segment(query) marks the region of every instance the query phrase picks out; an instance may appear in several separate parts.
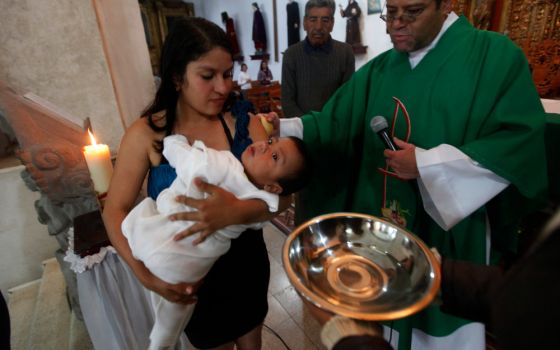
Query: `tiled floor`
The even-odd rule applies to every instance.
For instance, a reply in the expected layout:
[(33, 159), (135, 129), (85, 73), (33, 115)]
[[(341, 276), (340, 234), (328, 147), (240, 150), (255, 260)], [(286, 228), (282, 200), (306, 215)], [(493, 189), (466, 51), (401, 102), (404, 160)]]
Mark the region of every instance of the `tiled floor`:
[[(320, 324), (310, 315), (287, 278), (283, 269), (281, 257), (283, 244), (286, 236), (272, 224), (267, 224), (264, 229), (264, 235), (269, 255), (271, 267), (271, 277), (268, 296), (269, 304), (269, 312), (265, 321), (265, 327), (263, 334), (263, 350), (282, 350), (286, 349), (297, 350), (321, 350), (325, 349), (320, 340)], [(277, 338), (274, 332), (282, 339)], [(265, 329), (269, 327), (272, 331)]]

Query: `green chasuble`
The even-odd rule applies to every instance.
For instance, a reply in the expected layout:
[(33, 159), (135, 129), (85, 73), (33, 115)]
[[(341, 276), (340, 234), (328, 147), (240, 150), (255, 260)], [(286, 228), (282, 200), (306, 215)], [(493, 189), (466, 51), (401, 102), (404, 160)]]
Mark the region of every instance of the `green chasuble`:
[[(333, 95), (322, 111), (303, 116), (304, 140), (309, 148), (315, 172), (306, 192), (304, 207), (306, 219), (330, 212), (349, 211), (382, 216), (383, 175), (376, 169), (385, 167), (382, 142), (370, 128), (370, 120), (377, 115), (385, 116), (391, 124), (395, 104), (393, 96), (401, 100), (409, 112), (411, 123), (410, 143), (427, 150), (445, 143), (454, 146), (489, 170), (509, 181), (511, 185), (492, 200), (446, 232), (435, 223), (424, 210), (416, 181), (403, 181), (388, 176), (386, 198), (401, 215), (401, 222), (431, 247), (437, 247), (443, 256), (485, 264), (486, 260), (486, 219), (488, 215), (491, 227), (493, 249), (513, 249), (515, 233), (511, 230), (524, 208), (523, 204), (545, 194), (547, 182), (544, 143), (544, 111), (530, 75), (528, 64), (523, 52), (507, 38), (497, 33), (475, 30), (464, 17), (460, 17), (442, 36), (437, 44), (413, 70), (410, 65), (407, 54), (389, 50), (370, 61)], [(447, 336), (467, 321), (440, 312), (438, 307), (431, 306), (422, 312), (394, 323), (395, 329), (399, 331), (400, 349), (409, 347), (411, 328), (416, 328), (433, 336)], [(404, 116), (400, 113), (396, 120), (395, 135), (404, 140), (407, 128)]]

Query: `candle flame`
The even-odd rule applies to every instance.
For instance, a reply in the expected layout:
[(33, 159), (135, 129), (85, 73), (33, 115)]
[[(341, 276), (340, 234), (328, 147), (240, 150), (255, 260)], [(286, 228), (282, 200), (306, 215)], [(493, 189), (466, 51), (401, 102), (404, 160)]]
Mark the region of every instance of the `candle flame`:
[(93, 134), (92, 133), (88, 127), (88, 131), (92, 146), (93, 145), (97, 145), (97, 144), (96, 140)]

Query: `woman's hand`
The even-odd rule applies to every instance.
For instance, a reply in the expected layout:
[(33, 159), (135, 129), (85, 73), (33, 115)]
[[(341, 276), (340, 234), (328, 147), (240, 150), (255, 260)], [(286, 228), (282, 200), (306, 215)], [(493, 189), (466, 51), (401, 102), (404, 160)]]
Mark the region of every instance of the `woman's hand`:
[(217, 186), (206, 183), (199, 178), (195, 178), (194, 181), (199, 190), (208, 194), (207, 199), (196, 199), (184, 196), (178, 196), (176, 201), (198, 210), (191, 212), (175, 213), (168, 218), (173, 221), (182, 220), (197, 221), (191, 227), (177, 234), (174, 238), (177, 241), (198, 232), (200, 233), (198, 238), (192, 242), (195, 245), (201, 243), (210, 235), (216, 231), (230, 225), (243, 223), (243, 220), (237, 207), (241, 201), (231, 193)]
[(202, 282), (202, 280), (195, 283), (187, 283), (169, 284), (158, 278), (149, 272), (149, 275), (141, 279), (142, 284), (148, 289), (160, 295), (171, 302), (181, 304), (191, 304), (197, 301), (196, 291)]

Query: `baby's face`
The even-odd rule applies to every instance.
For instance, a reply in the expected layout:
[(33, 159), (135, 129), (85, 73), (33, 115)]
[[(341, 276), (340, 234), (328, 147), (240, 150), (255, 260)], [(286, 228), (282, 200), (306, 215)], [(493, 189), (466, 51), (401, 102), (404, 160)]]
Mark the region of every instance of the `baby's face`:
[(284, 179), (289, 177), (289, 175), (295, 173), (302, 165), (303, 159), (293, 140), (286, 138), (271, 138), (267, 141), (253, 142), (243, 153), (241, 157), (241, 161), (249, 178), (257, 187), (262, 188), (266, 185), (270, 184), (277, 183), (279, 179)]

